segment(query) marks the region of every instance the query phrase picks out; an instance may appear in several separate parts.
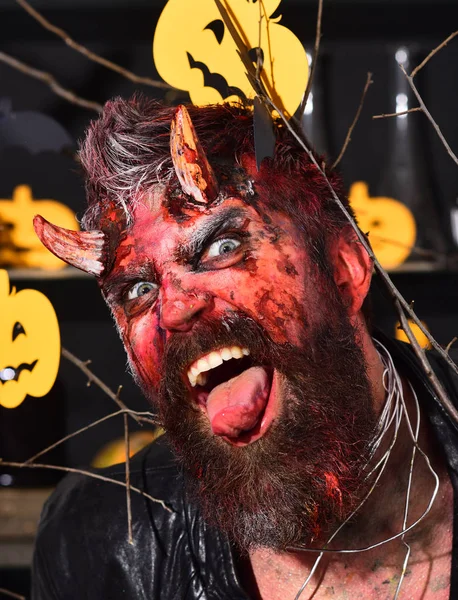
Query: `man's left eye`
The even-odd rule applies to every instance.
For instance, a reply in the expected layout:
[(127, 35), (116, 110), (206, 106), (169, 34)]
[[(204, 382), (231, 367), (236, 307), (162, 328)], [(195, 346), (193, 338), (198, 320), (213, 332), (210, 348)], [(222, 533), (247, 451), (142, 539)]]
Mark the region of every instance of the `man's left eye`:
[(209, 247), (206, 256), (208, 258), (214, 258), (219, 256), (223, 256), (229, 254), (238, 248), (242, 244), (239, 240), (232, 238), (225, 238), (214, 241)]
[(141, 281), (132, 286), (128, 291), (127, 296), (127, 300), (133, 300), (145, 295), (157, 289), (158, 286), (156, 284), (149, 282)]

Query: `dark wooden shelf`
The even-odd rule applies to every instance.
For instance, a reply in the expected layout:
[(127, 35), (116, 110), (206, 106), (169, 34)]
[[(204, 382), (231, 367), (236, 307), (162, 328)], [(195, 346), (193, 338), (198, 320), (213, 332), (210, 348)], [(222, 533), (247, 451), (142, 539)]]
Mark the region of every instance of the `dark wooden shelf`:
[(0, 568), (11, 567), (21, 567), (30, 566), (32, 558), (34, 539), (36, 534), (38, 522), (43, 505), (54, 488), (6, 488), (0, 490)]

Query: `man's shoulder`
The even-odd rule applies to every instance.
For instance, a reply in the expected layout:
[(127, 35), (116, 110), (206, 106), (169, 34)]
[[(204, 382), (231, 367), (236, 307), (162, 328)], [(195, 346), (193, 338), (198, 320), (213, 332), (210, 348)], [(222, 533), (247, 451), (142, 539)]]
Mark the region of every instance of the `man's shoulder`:
[[(130, 460), (130, 491), (127, 495), (125, 464), (118, 464), (106, 469), (72, 473), (61, 481), (43, 509), (35, 547), (33, 574), (33, 600), (71, 598), (86, 598), (91, 599), (127, 597), (159, 597), (158, 589), (170, 587), (173, 576), (172, 569), (174, 565), (184, 571), (191, 569), (188, 526), (190, 521), (194, 523), (200, 522), (198, 512), (191, 502), (185, 500), (183, 478), (164, 436)], [(130, 500), (130, 520), (133, 542), (129, 543), (128, 496)], [(163, 597), (181, 597), (172, 593)]]

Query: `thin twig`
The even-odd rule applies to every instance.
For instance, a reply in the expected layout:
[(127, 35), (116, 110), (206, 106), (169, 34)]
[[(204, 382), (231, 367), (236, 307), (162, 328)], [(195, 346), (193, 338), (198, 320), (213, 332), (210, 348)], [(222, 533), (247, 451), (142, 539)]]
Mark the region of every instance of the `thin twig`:
[(15, 0), (18, 4), (46, 29), (59, 37), (70, 47), (83, 55), (90, 60), (116, 72), (134, 83), (146, 85), (157, 88), (166, 89), (174, 89), (170, 85), (164, 82), (145, 77), (139, 76), (115, 63), (104, 58), (94, 53), (71, 38), (68, 33), (49, 22), (42, 14), (37, 11), (25, 0)]
[(260, 73), (262, 69), (262, 56), (261, 52), (262, 44), (262, 21), (263, 17), (262, 13), (263, 5), (261, 0), (259, 3), (259, 12), (258, 35), (258, 44), (256, 48), (256, 77), (259, 81), (260, 77)]
[(299, 110), (299, 122), (300, 122), (304, 113), (308, 98), (312, 87), (319, 51), (321, 36), (322, 15), (323, 7), (323, 0), (318, 0), (318, 10), (316, 28), (316, 34), (315, 38), (314, 51), (312, 59), (312, 63), (306, 88)]
[[(42, 450), (24, 462), (24, 466), (33, 463), (36, 459), (52, 450), (70, 439), (79, 435), (89, 429), (96, 426), (105, 421), (122, 414), (126, 415), (132, 412), (135, 416), (152, 415), (148, 412), (141, 413), (127, 409), (122, 409), (92, 422), (88, 425), (60, 439), (56, 442)], [(148, 423), (156, 425), (160, 424), (152, 418), (148, 418)]]
[(3, 588), (0, 588), (0, 594), (2, 594), (8, 596), (17, 600), (25, 600), (27, 599), (23, 596), (10, 591)]
[(0, 61), (5, 63), (19, 71), (31, 77), (39, 80), (47, 84), (54, 93), (71, 103), (99, 113), (102, 111), (102, 106), (95, 102), (84, 99), (78, 96), (73, 92), (63, 87), (50, 73), (36, 69), (3, 52), (0, 52)]
[(125, 470), (126, 492), (127, 519), (128, 531), (128, 543), (133, 546), (132, 523), (131, 501), (130, 488), (130, 447), (129, 432), (127, 414), (124, 414), (123, 418), (124, 426), (125, 457)]
[(61, 350), (63, 356), (74, 364), (87, 376), (89, 381), (95, 383), (103, 391), (124, 411), (128, 413), (138, 422), (140, 422), (139, 418), (134, 413), (134, 411), (130, 411), (126, 405), (118, 397), (119, 390), (116, 394), (87, 367), (88, 361), (84, 362), (78, 358), (69, 351), (63, 347)]
[(412, 254), (416, 254), (417, 256), (421, 256), (430, 258), (434, 258), (440, 260), (446, 260), (448, 255), (444, 252), (441, 252), (434, 250), (425, 249), (415, 245), (409, 245), (390, 238), (388, 238), (369, 232), (369, 240), (401, 248), (408, 250)]
[[(40, 468), (84, 475), (96, 479), (106, 482), (126, 487), (126, 482), (114, 479), (86, 470), (56, 465), (37, 463), (26, 464), (18, 462), (8, 461), (4, 461), (0, 458), (0, 464), (5, 466), (21, 468), (21, 467), (32, 468)], [(157, 499), (140, 489), (130, 485), (130, 489), (135, 492), (156, 503), (159, 503), (166, 511), (173, 513), (174, 511), (165, 504), (163, 500)]]
[(367, 75), (367, 79), (364, 87), (359, 105), (353, 121), (347, 133), (344, 143), (340, 152), (337, 158), (333, 164), (331, 168), (334, 169), (338, 164), (342, 158), (350, 141), (353, 130), (359, 118), (364, 102), (369, 87), (373, 82), (372, 77), (372, 73), (368, 72)]
[[(394, 300), (398, 302), (402, 308), (425, 335), (434, 349), (441, 355), (454, 372), (458, 374), (458, 367), (454, 362), (428, 331), (393, 283), (388, 274), (379, 263), (365, 237), (352, 217), (338, 196), (327, 176), (310, 149), (305, 142), (284, 115), (270, 98), (266, 98), (266, 101), (277, 111), (288, 130), (307, 154), (309, 158), (318, 170), (323, 178), (334, 200), (355, 232), (361, 244), (367, 252), (380, 276)], [(456, 408), (450, 401), (442, 386), (439, 382), (436, 377), (430, 376), (431, 370), (429, 366), (426, 373), (431, 382), (434, 389), (451, 418), (458, 424), (458, 412)], [(425, 353), (421, 347), (412, 345), (412, 347), (420, 361), (428, 364)], [(409, 323), (407, 321), (407, 327), (413, 336)], [(402, 310), (399, 316), (404, 316)]]
[(391, 117), (397, 117), (402, 115), (406, 115), (410, 113), (417, 112), (423, 112), (423, 109), (420, 107), (414, 107), (407, 110), (393, 113), (373, 115), (371, 119), (379, 119)]
[(445, 350), (448, 354), (452, 346), (458, 339), (458, 338), (456, 335), (447, 345), (445, 349)]
[(434, 128), (439, 137), (446, 149), (448, 153), (458, 166), (458, 159), (450, 147), (448, 143), (442, 133), (438, 125), (433, 118), (427, 108), (424, 102), (415, 85), (411, 76), (409, 76), (405, 70), (404, 66), (400, 62), (399, 66), (406, 78), (419, 103), (422, 110), (429, 120)]
[(454, 419), (458, 421), (458, 412), (454, 406), (450, 401), (447, 394), (440, 383), (435, 373), (431, 367), (427, 359), (424, 351), (417, 340), (414, 334), (398, 299), (396, 298), (394, 302), (400, 318), (401, 326), (421, 363), (422, 366), (427, 376), (430, 380), (443, 405)]
[(410, 77), (413, 79), (415, 76), (427, 63), (436, 53), (444, 47), (458, 34), (458, 30), (448, 36), (444, 41), (431, 51), (425, 59), (411, 72)]

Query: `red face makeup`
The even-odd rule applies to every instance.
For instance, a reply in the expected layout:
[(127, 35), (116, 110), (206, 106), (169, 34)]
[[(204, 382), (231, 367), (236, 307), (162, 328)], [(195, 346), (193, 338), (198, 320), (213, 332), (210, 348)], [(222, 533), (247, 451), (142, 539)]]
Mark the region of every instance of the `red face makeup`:
[[(132, 225), (120, 243), (114, 265), (109, 275), (102, 280), (102, 288), (115, 317), (131, 362), (149, 396), (158, 392), (163, 375), (161, 368), (166, 344), (177, 334), (192, 341), (195, 330), (208, 321), (223, 323), (234, 314), (242, 313), (260, 325), (275, 343), (300, 345), (305, 324), (313, 324), (318, 303), (305, 250), (297, 231), (288, 218), (279, 214), (271, 215), (268, 226), (254, 208), (237, 198), (231, 198), (203, 213), (190, 211), (180, 223), (172, 217), (161, 201), (161, 191), (157, 190), (156, 194), (140, 203), (134, 211)], [(278, 414), (280, 379), (272, 365), (250, 365), (251, 348), (236, 343), (223, 346), (216, 342), (204, 353), (194, 356), (176, 376), (182, 380), (189, 393), (189, 400), (205, 414), (214, 433), (234, 444), (242, 444), (256, 440), (266, 432)]]

